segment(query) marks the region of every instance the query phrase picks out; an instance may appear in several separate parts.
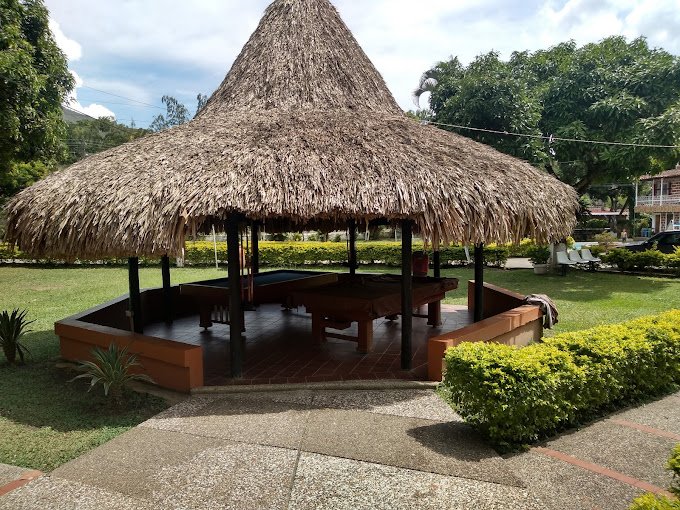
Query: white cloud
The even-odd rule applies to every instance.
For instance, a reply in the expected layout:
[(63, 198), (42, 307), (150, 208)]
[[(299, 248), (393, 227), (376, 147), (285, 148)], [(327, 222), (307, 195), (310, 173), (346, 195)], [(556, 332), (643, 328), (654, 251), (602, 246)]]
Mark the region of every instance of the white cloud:
[[(349, 27), (383, 76), (403, 109), (412, 108), (411, 94), (423, 72), (439, 61), (454, 55), (467, 63), (479, 54), (497, 49), (506, 59), (514, 50), (537, 50), (571, 39), (581, 44), (597, 41), (608, 35), (647, 36), (652, 46), (661, 46), (677, 55), (680, 51), (680, 0), (526, 0), (520, 3), (503, 0), (370, 0), (333, 0)], [(161, 94), (188, 88), (196, 82), (196, 91), (208, 92), (205, 83), (217, 86), (260, 19), (269, 0), (128, 0), (124, 2), (94, 2), (90, 0), (45, 0), (52, 16), (69, 36), (82, 43), (85, 53), (79, 64), (95, 62), (99, 68), (116, 68), (122, 62), (135, 63), (140, 69), (154, 62), (154, 71), (119, 77), (116, 82), (88, 72), (87, 85), (155, 104)], [(149, 98), (151, 83), (156, 87)]]
[(49, 28), (53, 34), (57, 44), (64, 53), (69, 61), (72, 62), (79, 60), (82, 56), (82, 46), (76, 41), (67, 37), (63, 32), (58, 22), (51, 18), (49, 21)]
[(72, 109), (90, 116), (94, 118), (107, 117), (111, 117), (115, 119), (115, 113), (103, 105), (95, 103), (90, 103), (89, 105), (85, 106), (80, 103), (77, 98), (77, 89), (82, 87), (84, 83), (83, 79), (74, 70), (70, 71), (74, 78), (75, 82), (75, 87), (64, 103)]

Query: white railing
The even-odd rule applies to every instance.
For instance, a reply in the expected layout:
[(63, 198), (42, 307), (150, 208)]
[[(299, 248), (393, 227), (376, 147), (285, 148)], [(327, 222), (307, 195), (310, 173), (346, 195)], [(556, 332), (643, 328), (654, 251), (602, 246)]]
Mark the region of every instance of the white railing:
[(674, 195), (664, 195), (660, 196), (659, 195), (655, 196), (637, 196), (637, 206), (647, 206), (670, 205), (675, 205), (680, 204), (680, 196)]

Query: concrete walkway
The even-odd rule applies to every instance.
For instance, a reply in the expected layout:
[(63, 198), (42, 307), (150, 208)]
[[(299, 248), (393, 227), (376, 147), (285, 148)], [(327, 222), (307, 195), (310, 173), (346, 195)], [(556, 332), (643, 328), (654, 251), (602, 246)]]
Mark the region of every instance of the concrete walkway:
[(667, 488), (672, 477), (663, 468), (674, 444), (680, 441), (680, 393), (617, 415), (552, 440), (528, 452), (504, 458), (497, 455), (430, 390), (418, 389), (381, 390), (311, 390), (194, 396), (102, 446), (1, 497), (0, 509), (260, 509), (587, 509), (625, 509), (642, 490)]

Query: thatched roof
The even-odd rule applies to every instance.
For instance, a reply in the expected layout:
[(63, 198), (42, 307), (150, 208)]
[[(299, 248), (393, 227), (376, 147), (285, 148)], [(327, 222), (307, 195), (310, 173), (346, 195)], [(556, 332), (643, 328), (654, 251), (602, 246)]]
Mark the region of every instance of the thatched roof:
[(382, 79), (328, 0), (276, 0), (269, 8), (224, 81), (197, 118), (186, 124), (94, 155), (52, 175), (19, 194), (8, 205), (8, 238), (30, 254), (73, 257), (179, 254), (187, 234), (236, 212), (253, 219), (272, 221), (283, 219), (302, 225), (322, 221), (340, 225), (349, 220), (414, 218), (423, 236), (431, 241), (506, 242), (530, 235), (543, 241), (568, 236), (575, 222), (578, 198), (571, 188), (525, 163), (472, 140), (411, 120), (403, 114)]

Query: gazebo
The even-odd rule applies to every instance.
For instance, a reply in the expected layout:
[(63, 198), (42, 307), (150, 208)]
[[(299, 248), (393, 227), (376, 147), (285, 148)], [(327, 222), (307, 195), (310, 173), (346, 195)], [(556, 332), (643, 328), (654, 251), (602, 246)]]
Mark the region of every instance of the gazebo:
[[(342, 227), (384, 222), (401, 224), (402, 232), (402, 366), (408, 369), (411, 331), (411, 237), (414, 230), (437, 249), (442, 243), (461, 242), (478, 248), (489, 242), (517, 242), (526, 235), (543, 242), (561, 239), (572, 233), (578, 204), (573, 189), (526, 163), (464, 137), (412, 120), (399, 108), (380, 75), (328, 0), (274, 0), (219, 88), (194, 120), (89, 157), (25, 189), (8, 203), (8, 239), (30, 255), (68, 259), (129, 258), (131, 312), (133, 320), (140, 315), (137, 265), (139, 256), (163, 258), (164, 285), (170, 287), (169, 257), (181, 255), (186, 237), (214, 226), (227, 230), (230, 281), (239, 280), (239, 228), (248, 224), (254, 232), (262, 225), (270, 231), (319, 226)], [(229, 304), (231, 340), (239, 338), (242, 327), (240, 286), (232, 285)], [(239, 377), (242, 363), (241, 341), (231, 341), (231, 375)]]

